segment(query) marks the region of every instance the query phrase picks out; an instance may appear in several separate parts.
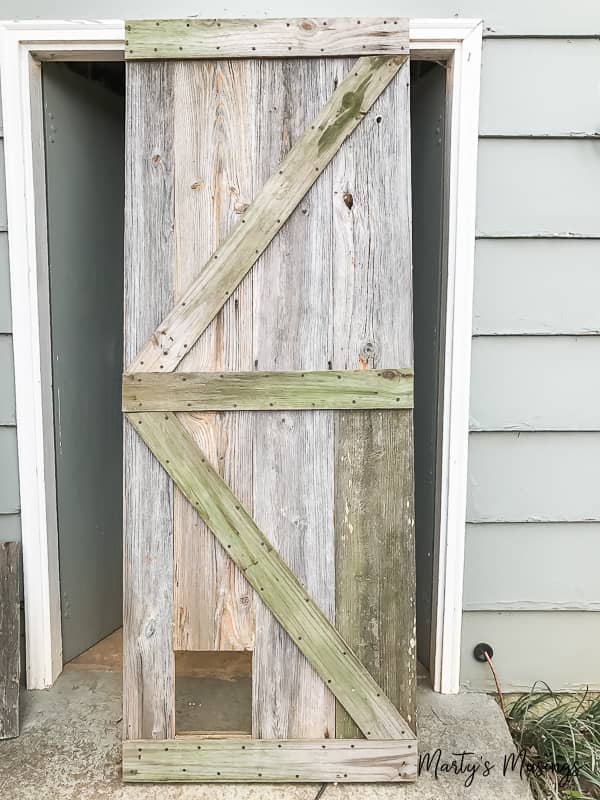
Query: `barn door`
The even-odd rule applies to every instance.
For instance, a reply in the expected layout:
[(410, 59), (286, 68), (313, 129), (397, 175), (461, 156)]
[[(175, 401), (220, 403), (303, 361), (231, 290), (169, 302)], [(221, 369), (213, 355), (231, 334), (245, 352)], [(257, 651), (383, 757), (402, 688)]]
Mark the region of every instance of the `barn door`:
[[(129, 780), (255, 781), (406, 780), (415, 776), (415, 623), (412, 408), (412, 333), (408, 37), (406, 20), (392, 19), (135, 21), (127, 24), (127, 150), (124, 409), (129, 422), (125, 431), (124, 779)], [(253, 737), (249, 740), (174, 738), (174, 651), (253, 650)]]

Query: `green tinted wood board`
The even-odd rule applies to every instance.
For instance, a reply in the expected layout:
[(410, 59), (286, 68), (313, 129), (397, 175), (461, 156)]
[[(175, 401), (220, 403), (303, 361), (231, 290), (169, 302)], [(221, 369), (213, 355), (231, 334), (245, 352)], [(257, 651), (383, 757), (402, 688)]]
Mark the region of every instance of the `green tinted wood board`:
[(413, 373), (411, 369), (399, 370), (380, 370), (261, 372), (141, 373), (125, 375), (123, 379), (123, 411), (162, 411), (271, 410), (352, 409), (390, 409), (411, 408), (413, 404)]
[[(412, 418), (411, 410), (395, 411), (374, 411), (338, 412), (335, 424), (334, 499), (335, 539), (336, 627), (409, 724), (415, 725), (416, 678), (415, 585)], [(351, 717), (338, 705), (336, 712), (336, 738), (351, 738), (361, 735)], [(374, 533), (374, 519), (377, 523), (376, 537)]]
[(300, 740), (222, 739), (210, 740), (187, 736), (185, 739), (128, 741), (123, 743), (123, 779), (127, 782), (323, 782), (399, 782), (415, 780), (417, 768), (417, 749), (415, 740), (364, 740), (346, 741), (330, 739)]
[(200, 274), (147, 341), (127, 371), (134, 372), (173, 371), (214, 317), (233, 291), (289, 217), (292, 212), (347, 138), (358, 125), (375, 101), (407, 60), (407, 56), (371, 56), (360, 58), (334, 92), (313, 123), (293, 146), (273, 176), (269, 179), (230, 234), (216, 249)]
[(361, 18), (295, 19), (192, 19), (134, 20), (126, 21), (126, 59), (194, 59), (333, 56), (400, 54), (408, 52), (408, 20), (404, 18)]
[(310, 597), (221, 477), (213, 469), (202, 452), (173, 413), (145, 413), (127, 414), (129, 420), (179, 488), (213, 532), (228, 554), (243, 572), (257, 593), (368, 739), (414, 739), (414, 735), (393, 704)]

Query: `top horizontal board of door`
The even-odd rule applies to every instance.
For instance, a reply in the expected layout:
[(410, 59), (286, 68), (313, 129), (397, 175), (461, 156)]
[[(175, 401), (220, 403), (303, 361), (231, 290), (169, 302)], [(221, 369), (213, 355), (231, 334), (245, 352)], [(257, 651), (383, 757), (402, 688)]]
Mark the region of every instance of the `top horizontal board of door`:
[(408, 18), (385, 18), (275, 19), (248, 20), (244, 19), (221, 19), (130, 20), (126, 24), (126, 47), (125, 54), (127, 59), (194, 59), (335, 56), (353, 55), (402, 54), (408, 52)]

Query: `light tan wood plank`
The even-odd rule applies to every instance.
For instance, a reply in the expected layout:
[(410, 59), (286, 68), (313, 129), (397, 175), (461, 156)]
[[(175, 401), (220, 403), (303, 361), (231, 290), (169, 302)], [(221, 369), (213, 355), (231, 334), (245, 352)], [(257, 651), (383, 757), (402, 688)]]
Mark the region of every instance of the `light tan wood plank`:
[(415, 741), (338, 741), (329, 739), (313, 740), (241, 740), (186, 737), (173, 741), (153, 742), (141, 741), (123, 743), (123, 779), (127, 782), (278, 782), (282, 783), (309, 782), (398, 782), (415, 780), (417, 772), (417, 750)]
[(154, 59), (161, 58), (194, 59), (329, 56), (375, 54), (400, 54), (408, 51), (408, 20), (404, 18), (360, 18), (287, 19), (193, 19), (133, 20), (126, 23), (126, 43), (125, 58), (130, 59)]
[(279, 410), (411, 408), (413, 404), (413, 370), (389, 370), (375, 370), (267, 372), (213, 372), (174, 374), (154, 373), (141, 373), (123, 376), (123, 411), (144, 411)]
[[(172, 486), (170, 480), (129, 425), (124, 427), (124, 628), (123, 632), (124, 686), (124, 738), (163, 738), (174, 735), (174, 667), (172, 643), (173, 551), (172, 524)], [(127, 71), (126, 184), (125, 229), (125, 363), (129, 362), (172, 304), (173, 224), (173, 96), (169, 64), (128, 64)]]
[[(410, 724), (414, 727), (416, 678), (412, 413), (408, 411), (359, 411), (337, 413), (335, 431), (336, 621), (373, 676), (379, 681)], [(332, 164), (334, 189), (333, 288), (334, 299), (333, 369), (381, 370), (389, 366), (411, 367), (413, 363), (410, 165), (409, 126), (409, 64), (405, 65)], [(343, 737), (360, 735), (355, 724), (338, 704), (335, 735)]]
[[(283, 225), (308, 190), (326, 167), (343, 142), (359, 124), (364, 115), (407, 60), (406, 56), (372, 56), (361, 58), (354, 64), (302, 135), (296, 134), (298, 140), (260, 191), (231, 233), (217, 248), (196, 279), (141, 349), (128, 371), (171, 371), (176, 367)], [(308, 101), (307, 95), (297, 95), (288, 100), (296, 112), (303, 108), (298, 102), (299, 96)], [(269, 90), (269, 82), (262, 88), (261, 101)], [(311, 116), (303, 114), (303, 124)], [(284, 153), (288, 150), (283, 138)]]
[[(254, 456), (255, 491), (254, 518), (325, 615), (333, 621), (334, 605), (333, 487), (332, 413), (325, 411), (287, 411), (280, 414), (256, 413)], [(254, 366), (260, 370), (327, 370), (330, 345), (331, 181), (329, 167), (312, 187), (254, 269)], [(333, 736), (335, 705), (332, 694), (268, 610), (257, 604), (257, 632), (253, 668), (253, 734), (261, 738), (317, 738)], [(333, 66), (330, 60), (260, 62), (260, 90), (271, 110), (268, 121), (257, 130), (257, 151), (262, 154), (257, 177), (262, 182), (302, 135), (307, 125), (334, 91)]]
[[(248, 128), (254, 118), (251, 106), (253, 65), (250, 61), (184, 62), (172, 64), (175, 90), (175, 233), (177, 257), (174, 267), (175, 302), (179, 301), (200, 272), (203, 264), (240, 218), (252, 195), (253, 152)], [(244, 650), (254, 646), (254, 614), (251, 588), (184, 497), (176, 490), (174, 501), (175, 580), (174, 589), (174, 645), (176, 650)], [(251, 273), (244, 278), (196, 342), (179, 370), (252, 370)], [(251, 462), (251, 416), (243, 414), (186, 414), (183, 423), (210, 458), (211, 462), (248, 506), (252, 508), (252, 473), (242, 465)], [(207, 411), (206, 407), (188, 410)], [(178, 382), (185, 378), (172, 376)]]
[(214, 469), (174, 414), (169, 412), (128, 414), (127, 418), (183, 493), (209, 526), (228, 554), (242, 570), (258, 595), (337, 698), (351, 715), (367, 738), (413, 739), (412, 733), (389, 699), (363, 666), (265, 536), (240, 502)]

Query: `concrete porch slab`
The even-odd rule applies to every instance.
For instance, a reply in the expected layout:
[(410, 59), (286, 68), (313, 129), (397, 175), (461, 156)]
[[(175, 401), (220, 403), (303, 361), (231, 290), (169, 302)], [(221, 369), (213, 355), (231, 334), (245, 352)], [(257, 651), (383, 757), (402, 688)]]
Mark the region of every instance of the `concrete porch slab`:
[[(42, 692), (23, 692), (22, 697), (22, 718), (21, 737), (0, 743), (0, 798), (16, 800), (162, 800), (314, 800), (320, 785), (123, 785), (120, 776), (121, 706), (121, 677), (115, 672), (71, 669), (63, 673), (53, 688)], [(498, 707), (492, 698), (484, 694), (438, 695), (421, 685), (418, 692), (419, 749), (421, 754), (429, 752), (433, 759), (430, 770), (425, 769), (415, 784), (395, 784), (328, 785), (322, 800), (418, 800), (518, 800), (530, 800), (527, 784), (515, 773), (503, 774), (503, 758), (515, 750)], [(464, 765), (480, 765), (471, 780), (469, 771), (458, 774), (444, 771), (443, 765), (461, 758), (453, 753), (472, 753), (464, 758)], [(438, 777), (434, 768), (439, 748)], [(492, 765), (487, 775), (484, 761)]]

